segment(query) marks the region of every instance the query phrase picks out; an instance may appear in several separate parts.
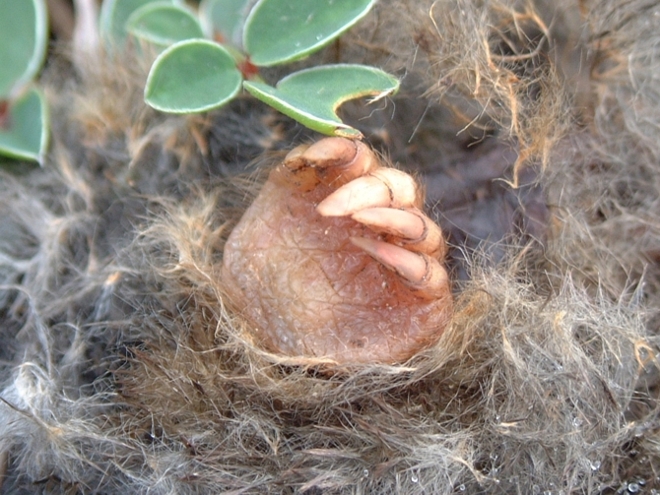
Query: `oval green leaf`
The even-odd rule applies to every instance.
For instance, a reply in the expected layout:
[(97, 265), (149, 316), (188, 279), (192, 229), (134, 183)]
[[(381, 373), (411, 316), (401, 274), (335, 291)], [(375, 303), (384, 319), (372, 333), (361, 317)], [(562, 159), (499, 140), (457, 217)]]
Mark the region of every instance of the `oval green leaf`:
[(346, 101), (366, 96), (374, 96), (376, 100), (394, 93), (399, 89), (399, 81), (394, 77), (378, 69), (359, 65), (341, 64), (322, 66), (297, 72), (281, 80), (275, 88), (262, 83), (245, 81), (244, 88), (254, 96), (313, 130), (324, 134), (352, 138), (361, 138), (362, 134), (358, 130), (343, 123), (337, 115), (337, 108)]
[(242, 77), (240, 71), (236, 68), (235, 61), (225, 49), (216, 43), (206, 40), (186, 40), (173, 45), (160, 54), (151, 68), (145, 87), (145, 101), (155, 109), (170, 113), (196, 113), (219, 107), (235, 96), (241, 87)]
[(175, 5), (168, 2), (156, 2), (142, 6), (131, 14), (126, 24), (127, 31), (138, 38), (160, 46), (168, 46), (180, 41), (197, 38), (203, 38), (204, 34), (200, 25), (193, 13), (186, 8)]
[[(240, 47), (242, 43), (242, 30), (251, 0), (202, 0), (199, 7), (200, 17), (205, 28), (207, 35), (217, 41), (224, 42)], [(217, 34), (221, 35), (220, 39), (217, 38)]]
[[(126, 23), (133, 12), (142, 7), (158, 0), (104, 0), (101, 7), (99, 26), (100, 32), (105, 40), (110, 43), (122, 46), (127, 36)], [(178, 1), (168, 0), (168, 3), (179, 3)]]
[(41, 164), (43, 160), (43, 156), (48, 145), (49, 131), (50, 131), (48, 107), (45, 98), (41, 92), (33, 88), (11, 103), (6, 120), (6, 127), (0, 127), (0, 154), (14, 158), (37, 161)]
[(0, 99), (9, 98), (36, 75), (44, 60), (48, 36), (47, 12), (44, 0), (1, 0), (0, 9)]
[(250, 57), (252, 63), (258, 66), (270, 66), (303, 58), (331, 42), (365, 16), (377, 0), (259, 0), (246, 19), (243, 45)]

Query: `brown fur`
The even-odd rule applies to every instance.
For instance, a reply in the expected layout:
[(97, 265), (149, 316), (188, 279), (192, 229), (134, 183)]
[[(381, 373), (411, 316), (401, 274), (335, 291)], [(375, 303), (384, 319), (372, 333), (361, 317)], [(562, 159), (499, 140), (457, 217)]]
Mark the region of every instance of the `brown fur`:
[(416, 170), (429, 185), (450, 176), (463, 195), (462, 215), (444, 215), (442, 196), (428, 205), (453, 240), (456, 310), (451, 324), (437, 345), (399, 366), (356, 366), (330, 376), (291, 364), (252, 345), (240, 315), (227, 311), (219, 278), (223, 243), (273, 159), (270, 154), (309, 139), (309, 133), (246, 97), (208, 116), (172, 117), (157, 114), (140, 102), (146, 64), (118, 58), (71, 69), (57, 56), (45, 76), (55, 119), (52, 149), (45, 168), (3, 175), (0, 185), (0, 398), (0, 447), (8, 464), (3, 493), (470, 493), (593, 493), (659, 489), (658, 359), (660, 134), (656, 2), (608, 0), (576, 3), (458, 1), (382, 3), (361, 25), (315, 59), (369, 62), (403, 75), (403, 93), (369, 120), (360, 119), (371, 107), (347, 106), (345, 115), (404, 168)]

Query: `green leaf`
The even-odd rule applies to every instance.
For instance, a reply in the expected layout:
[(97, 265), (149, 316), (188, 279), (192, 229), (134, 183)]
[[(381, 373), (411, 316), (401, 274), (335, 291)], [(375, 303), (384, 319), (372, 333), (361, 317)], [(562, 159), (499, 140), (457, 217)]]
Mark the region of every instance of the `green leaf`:
[[(202, 0), (199, 9), (201, 19), (206, 31), (207, 35), (218, 41), (226, 42), (238, 47), (242, 44), (241, 34), (244, 21), (248, 13), (248, 8), (251, 0)], [(217, 40), (215, 35), (218, 33), (222, 36), (222, 40)]]
[(50, 130), (48, 108), (43, 94), (36, 89), (31, 89), (22, 96), (11, 103), (6, 120), (6, 125), (0, 129), (0, 154), (20, 159), (32, 160), (42, 163), (44, 154), (47, 147)]
[(366, 15), (377, 0), (259, 0), (246, 19), (243, 45), (250, 56), (252, 63), (258, 66), (270, 66), (299, 59), (304, 57), (326, 45), (339, 36)]
[(126, 24), (126, 28), (129, 33), (148, 42), (161, 46), (168, 46), (179, 41), (194, 38), (203, 38), (204, 34), (200, 25), (193, 13), (186, 8), (174, 5), (168, 2), (155, 2), (140, 7), (131, 14)]
[(188, 40), (174, 44), (158, 56), (151, 69), (145, 86), (145, 101), (155, 109), (171, 113), (192, 113), (204, 111), (218, 107), (230, 100), (240, 89), (242, 78), (240, 71), (236, 68), (235, 61), (227, 51), (218, 44), (207, 40)]
[[(158, 0), (104, 0), (101, 7), (99, 26), (101, 33), (106, 41), (122, 46), (127, 36), (126, 23), (133, 12), (139, 8)], [(180, 3), (171, 0), (167, 3)]]
[(0, 99), (9, 98), (36, 75), (44, 60), (48, 36), (47, 12), (44, 0), (0, 0)]
[(378, 69), (359, 65), (340, 64), (316, 67), (294, 73), (281, 80), (275, 88), (262, 83), (245, 81), (244, 88), (254, 96), (313, 130), (324, 134), (354, 138), (361, 138), (362, 134), (357, 130), (343, 123), (336, 114), (339, 106), (346, 101), (365, 96), (374, 96), (378, 99), (394, 93), (398, 90), (399, 82), (396, 78)]

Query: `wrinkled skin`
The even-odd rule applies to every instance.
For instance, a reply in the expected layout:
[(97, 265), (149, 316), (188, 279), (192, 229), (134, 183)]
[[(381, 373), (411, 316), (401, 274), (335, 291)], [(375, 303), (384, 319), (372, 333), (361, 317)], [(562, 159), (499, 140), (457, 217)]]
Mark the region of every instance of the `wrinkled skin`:
[(231, 234), (225, 247), (223, 273), (231, 301), (248, 321), (258, 344), (269, 351), (292, 357), (329, 359), (338, 363), (402, 362), (437, 340), (450, 318), (452, 302), (447, 274), (441, 262), (447, 250), (440, 230), (419, 208), (424, 201), (413, 179), (402, 172), (381, 165), (380, 160), (364, 144), (340, 138), (326, 138), (309, 147), (297, 147), (271, 173), (260, 193)]

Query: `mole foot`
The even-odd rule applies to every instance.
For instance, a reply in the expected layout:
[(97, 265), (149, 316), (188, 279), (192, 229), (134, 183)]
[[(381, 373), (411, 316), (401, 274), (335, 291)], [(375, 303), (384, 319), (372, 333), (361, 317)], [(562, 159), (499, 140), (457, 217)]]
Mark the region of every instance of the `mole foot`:
[(231, 301), (248, 321), (259, 344), (270, 351), (293, 357), (330, 359), (340, 363), (400, 363), (438, 339), (449, 319), (452, 302), (447, 273), (442, 263), (447, 249), (440, 228), (420, 210), (424, 199), (414, 179), (406, 173), (382, 165), (380, 160), (364, 143), (341, 138), (325, 138), (312, 145), (295, 148), (271, 173), (260, 193), (231, 234), (225, 247), (223, 272)]

